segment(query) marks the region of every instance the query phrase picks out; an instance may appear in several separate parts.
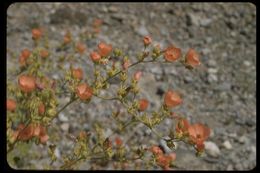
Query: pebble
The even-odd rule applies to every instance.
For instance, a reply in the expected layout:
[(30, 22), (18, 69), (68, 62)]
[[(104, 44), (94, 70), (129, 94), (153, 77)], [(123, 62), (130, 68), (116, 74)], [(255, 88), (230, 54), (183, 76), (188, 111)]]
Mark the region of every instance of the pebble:
[(58, 119), (62, 122), (67, 122), (69, 120), (68, 117), (67, 118), (63, 112), (62, 112), (58, 115)]
[(217, 73), (218, 71), (218, 69), (214, 68), (208, 68), (208, 72), (211, 73)]
[(208, 76), (208, 80), (210, 83), (213, 82), (217, 82), (218, 80), (218, 79), (217, 75), (216, 75), (212, 73), (211, 72)]
[(149, 33), (146, 27), (144, 26), (140, 26), (137, 30), (136, 32), (141, 36), (145, 36), (150, 34)]
[(229, 150), (232, 149), (232, 146), (230, 142), (229, 141), (225, 141), (223, 144), (224, 147)]
[(245, 136), (241, 136), (238, 140), (239, 143), (243, 144), (248, 142), (248, 138)]
[(66, 132), (68, 132), (70, 124), (69, 126), (69, 123), (64, 123), (62, 124), (61, 125), (61, 129)]
[(219, 157), (221, 153), (220, 154), (220, 150), (219, 148), (215, 143), (210, 141), (207, 141), (203, 144), (205, 144), (205, 150), (208, 155), (212, 157)]
[(229, 170), (233, 170), (234, 169), (232, 164), (229, 164), (226, 169)]

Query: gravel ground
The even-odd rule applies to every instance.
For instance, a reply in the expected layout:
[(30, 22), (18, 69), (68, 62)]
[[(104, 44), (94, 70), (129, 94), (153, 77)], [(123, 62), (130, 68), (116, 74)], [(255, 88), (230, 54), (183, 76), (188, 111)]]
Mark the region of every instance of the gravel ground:
[[(101, 18), (104, 22), (101, 32), (96, 41), (88, 42), (86, 46), (91, 47), (101, 40), (111, 43), (115, 47), (119, 47), (129, 52), (129, 56), (134, 62), (135, 51), (142, 51), (142, 39), (143, 35), (149, 35), (163, 47), (173, 43), (185, 51), (192, 46), (201, 53), (202, 66), (192, 72), (177, 64), (160, 64), (156, 63), (139, 66), (135, 68), (144, 71), (144, 76), (140, 83), (142, 90), (141, 95), (152, 101), (152, 109), (156, 109), (162, 101), (162, 93), (171, 88), (178, 90), (183, 96), (184, 104), (175, 110), (183, 114), (192, 122), (200, 121), (209, 125), (212, 129), (212, 133), (206, 145), (206, 154), (200, 158), (196, 158), (193, 151), (185, 145), (179, 144), (177, 148), (177, 169), (198, 170), (250, 170), (256, 166), (256, 39), (256, 7), (249, 3), (127, 3), (121, 4), (113, 3), (72, 3), (14, 3), (7, 10), (7, 48), (18, 54), (24, 48), (32, 48), (31, 35), (31, 27), (42, 26), (48, 30), (48, 34), (51, 39), (49, 44), (54, 44), (61, 38), (63, 33), (68, 29), (73, 32), (75, 37), (89, 26), (94, 18)], [(114, 102), (105, 102), (94, 98), (89, 105), (74, 103), (53, 122), (59, 126), (54, 126), (51, 130), (57, 145), (57, 157), (71, 150), (72, 142), (69, 138), (63, 136), (67, 133), (76, 134), (80, 129), (90, 130), (94, 121), (104, 122), (107, 135), (111, 134), (110, 109), (119, 106)], [(28, 159), (21, 159), (17, 165), (12, 167), (21, 168), (31, 168), (40, 169), (49, 164), (46, 147), (32, 145), (29, 153), (23, 153), (15, 150), (15, 154)], [(151, 145), (159, 143), (147, 128), (140, 125), (137, 130), (127, 132), (123, 137), (124, 142), (131, 138), (130, 143)], [(17, 60), (8, 56), (7, 66), (8, 74), (14, 69), (18, 68)], [(167, 130), (172, 122), (166, 121), (157, 128), (160, 133)], [(79, 169), (89, 169), (89, 164), (83, 163)], [(91, 68), (84, 68), (85, 73), (91, 72)], [(59, 161), (54, 163), (53, 167), (60, 165)], [(112, 169), (110, 166), (102, 169)]]

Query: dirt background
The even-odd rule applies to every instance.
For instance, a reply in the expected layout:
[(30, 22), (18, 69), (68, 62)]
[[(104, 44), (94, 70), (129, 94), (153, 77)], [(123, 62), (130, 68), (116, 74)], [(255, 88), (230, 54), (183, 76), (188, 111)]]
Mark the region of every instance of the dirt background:
[[(86, 42), (87, 47), (94, 47), (100, 41), (105, 41), (128, 52), (130, 59), (134, 62), (135, 52), (142, 50), (142, 37), (146, 35), (152, 36), (153, 40), (165, 47), (172, 43), (182, 48), (185, 53), (190, 47), (195, 48), (201, 55), (202, 66), (192, 72), (177, 64), (162, 64), (156, 63), (138, 66), (134, 70), (141, 70), (145, 73), (140, 83), (141, 95), (151, 100), (150, 109), (157, 109), (162, 101), (164, 92), (169, 88), (177, 89), (183, 96), (184, 104), (176, 109), (192, 122), (200, 122), (205, 123), (212, 128), (212, 133), (207, 143), (206, 152), (201, 158), (196, 158), (193, 150), (184, 144), (178, 144), (177, 151), (176, 169), (195, 170), (248, 170), (256, 167), (256, 19), (256, 7), (249, 3), (103, 3), (14, 3), (7, 10), (7, 48), (17, 53), (17, 58), (7, 57), (7, 78), (11, 81), (10, 71), (18, 68), (18, 53), (25, 48), (32, 49), (31, 29), (36, 26), (43, 26), (47, 29), (51, 44), (56, 44), (62, 37), (66, 30), (70, 30), (75, 38), (92, 23), (93, 19), (99, 18), (104, 21), (102, 28), (97, 40)], [(80, 129), (91, 130), (94, 121), (103, 122), (108, 136), (113, 128), (111, 120), (111, 108), (119, 107), (116, 102), (109, 102), (93, 99), (89, 105), (75, 103), (68, 108), (55, 119), (53, 128), (49, 129), (51, 136), (51, 141), (57, 145), (56, 154), (59, 160), (52, 165), (57, 170), (61, 162), (61, 155), (68, 153), (72, 148), (72, 142), (65, 134), (77, 134)], [(47, 147), (26, 144), (13, 151), (11, 157), (17, 156), (21, 158), (15, 161), (9, 161), (12, 167), (20, 169), (42, 169), (48, 167), (50, 162), (47, 153)], [(169, 149), (143, 126), (139, 124), (133, 131), (130, 127), (122, 137), (123, 141), (130, 139), (129, 144), (142, 145), (162, 144), (168, 152)], [(166, 120), (156, 129), (161, 133), (166, 132), (171, 124), (170, 120)], [(86, 55), (86, 65), (79, 64), (84, 70), (87, 75), (91, 70), (91, 63)], [(89, 163), (87, 162), (80, 165), (79, 169), (90, 169)], [(114, 169), (110, 164), (100, 169)], [(67, 99), (63, 97), (61, 104), (65, 103)], [(53, 73), (51, 77), (55, 78), (57, 74)], [(27, 148), (30, 151), (24, 152)]]

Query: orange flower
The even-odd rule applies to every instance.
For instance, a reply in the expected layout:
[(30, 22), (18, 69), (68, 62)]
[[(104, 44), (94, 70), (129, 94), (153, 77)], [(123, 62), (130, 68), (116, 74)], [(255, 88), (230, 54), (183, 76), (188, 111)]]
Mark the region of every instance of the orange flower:
[(43, 58), (47, 58), (49, 56), (49, 52), (46, 50), (41, 50), (40, 52), (40, 56)]
[(173, 46), (171, 46), (167, 48), (164, 53), (164, 57), (166, 61), (172, 62), (180, 58), (181, 54), (181, 49), (177, 48)]
[(171, 90), (170, 90), (166, 92), (164, 99), (164, 104), (168, 107), (173, 107), (177, 106), (182, 103), (182, 100), (180, 96), (175, 92)]
[(98, 44), (98, 51), (101, 56), (106, 57), (112, 50), (112, 45), (108, 45), (102, 42)]
[(159, 155), (163, 154), (163, 152), (160, 147), (156, 146), (152, 146), (150, 149), (151, 152), (155, 155)]
[(171, 162), (175, 160), (176, 159), (176, 155), (175, 153), (171, 153), (167, 155), (163, 155), (163, 154), (157, 156), (156, 159), (157, 164), (163, 168), (163, 169), (168, 170)]
[(98, 62), (101, 58), (101, 56), (96, 52), (91, 52), (90, 56), (93, 62)]
[(26, 75), (21, 75), (18, 80), (18, 82), (20, 89), (24, 92), (28, 93), (34, 90), (36, 86), (35, 79), (36, 78)]
[(134, 80), (139, 81), (142, 75), (142, 72), (140, 71), (136, 71), (138, 72), (135, 72), (134, 76)]
[(7, 105), (7, 110), (10, 111), (15, 111), (16, 107), (16, 101), (12, 99), (7, 99), (6, 103)]
[(83, 83), (79, 85), (78, 86), (76, 90), (78, 97), (82, 100), (86, 100), (91, 98), (93, 93), (92, 89), (85, 83)]
[(203, 147), (203, 145), (202, 145), (205, 140), (209, 137), (210, 133), (210, 128), (209, 128), (202, 124), (198, 123), (195, 124), (191, 125), (190, 125), (188, 129), (189, 135), (191, 142), (195, 144), (199, 147)]
[(143, 111), (146, 110), (149, 104), (149, 102), (145, 99), (140, 99), (139, 102), (139, 111)]
[(41, 38), (43, 34), (42, 29), (38, 28), (34, 28), (36, 29), (32, 29), (32, 38), (35, 40), (37, 40)]
[(181, 136), (186, 133), (188, 133), (189, 123), (187, 120), (188, 119), (182, 118), (180, 118), (175, 129), (176, 133)]
[(123, 141), (118, 137), (116, 137), (115, 140), (115, 142), (118, 147), (122, 146)]
[(72, 73), (73, 77), (80, 80), (83, 79), (83, 70), (80, 68), (74, 68), (76, 69), (72, 69)]
[(143, 42), (145, 46), (147, 46), (151, 44), (152, 40), (153, 39), (149, 36), (145, 36), (143, 39)]
[(21, 140), (25, 141), (31, 139), (34, 135), (34, 126), (33, 124), (29, 124), (28, 126), (22, 129), (19, 133), (18, 139)]
[(84, 44), (79, 42), (78, 44), (77, 42), (76, 49), (80, 54), (83, 54), (85, 51), (86, 50), (86, 46)]
[(68, 32), (64, 35), (63, 39), (63, 43), (66, 44), (70, 43), (71, 41), (71, 34), (72, 33)]
[(200, 65), (199, 55), (195, 50), (191, 48), (187, 53), (185, 58), (186, 58), (185, 60), (186, 64), (187, 64), (193, 67), (193, 68), (199, 65)]
[(21, 57), (22, 56), (27, 59), (28, 58), (30, 58), (28, 57), (32, 54), (31, 53), (29, 49), (23, 49), (21, 53)]
[(41, 102), (38, 108), (38, 113), (41, 115), (43, 115), (45, 111), (45, 105), (42, 103)]

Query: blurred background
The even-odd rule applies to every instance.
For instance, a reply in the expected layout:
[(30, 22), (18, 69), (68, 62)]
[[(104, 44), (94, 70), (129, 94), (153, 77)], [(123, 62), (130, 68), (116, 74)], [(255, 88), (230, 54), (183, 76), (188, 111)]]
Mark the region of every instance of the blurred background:
[[(33, 45), (31, 39), (31, 29), (38, 26), (44, 27), (48, 32), (49, 44), (54, 45), (61, 41), (66, 31), (70, 30), (75, 38), (89, 27), (95, 18), (103, 20), (101, 30), (96, 39), (85, 43), (91, 51), (100, 41), (104, 41), (129, 53), (130, 61), (135, 62), (136, 53), (142, 51), (143, 47), (142, 36), (150, 35), (155, 43), (159, 43), (163, 49), (171, 43), (181, 48), (184, 54), (191, 47), (200, 52), (202, 65), (197, 69), (190, 71), (178, 63), (170, 64), (162, 64), (156, 63), (141, 65), (134, 68), (131, 73), (137, 70), (143, 70), (143, 76), (139, 84), (141, 91), (141, 96), (151, 101), (149, 109), (157, 109), (162, 102), (164, 92), (171, 88), (182, 94), (184, 104), (174, 110), (182, 114), (192, 122), (201, 122), (207, 124), (212, 130), (211, 136), (206, 144), (206, 152), (203, 157), (197, 158), (194, 151), (183, 143), (177, 145), (176, 169), (184, 170), (248, 170), (256, 167), (256, 7), (249, 3), (13, 3), (7, 10), (7, 48), (17, 53), (17, 59), (7, 55), (7, 77), (10, 81), (10, 70), (19, 68), (18, 57), (21, 50), (25, 48), (32, 49)], [(111, 117), (111, 109), (120, 107), (118, 102), (108, 102), (97, 99), (93, 99), (88, 106), (78, 102), (71, 105), (54, 120), (54, 126), (49, 130), (51, 143), (57, 144), (56, 154), (59, 160), (53, 164), (52, 168), (58, 169), (62, 162), (61, 156), (72, 151), (73, 141), (64, 134), (76, 135), (81, 130), (91, 130), (95, 121), (103, 123), (107, 136), (112, 133), (114, 126)], [(47, 152), (47, 146), (37, 146), (33, 144), (24, 144), (10, 153), (8, 162), (12, 167), (20, 169), (46, 169), (50, 162)], [(135, 129), (129, 128), (125, 134), (120, 135), (124, 142), (128, 141), (129, 144), (150, 146), (154, 144), (161, 144), (168, 152), (169, 148), (145, 127), (139, 124)], [(166, 120), (156, 128), (160, 133), (167, 135), (172, 120)], [(89, 52), (85, 54), (87, 65), (79, 64), (87, 76), (91, 70), (91, 62), (88, 57)], [(90, 169), (90, 164), (87, 162), (80, 165), (79, 169)], [(110, 164), (100, 169), (114, 169)], [(61, 104), (67, 103), (67, 98), (61, 100)], [(58, 74), (53, 73), (53, 78)]]

